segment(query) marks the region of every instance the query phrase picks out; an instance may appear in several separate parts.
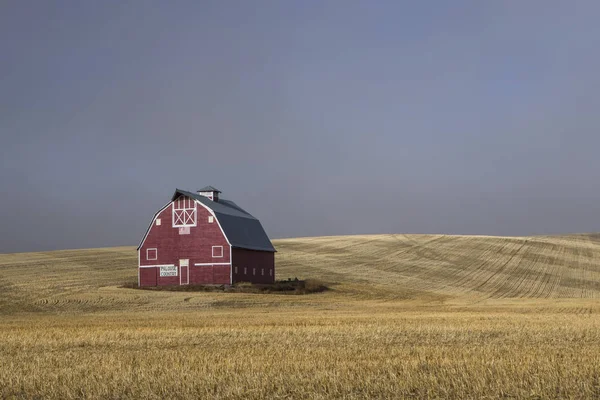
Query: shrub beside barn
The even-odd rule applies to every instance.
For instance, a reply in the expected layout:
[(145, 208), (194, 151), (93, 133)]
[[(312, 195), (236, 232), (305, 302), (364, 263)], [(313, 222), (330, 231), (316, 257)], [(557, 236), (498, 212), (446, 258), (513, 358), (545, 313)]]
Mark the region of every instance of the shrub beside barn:
[(273, 283), (275, 278), (274, 248), (259, 220), (233, 202), (220, 197), (221, 192), (213, 187), (208, 186), (194, 193), (177, 189), (169, 202), (155, 214), (138, 248), (138, 286), (180, 285), (197, 284), (232, 284), (238, 282)]

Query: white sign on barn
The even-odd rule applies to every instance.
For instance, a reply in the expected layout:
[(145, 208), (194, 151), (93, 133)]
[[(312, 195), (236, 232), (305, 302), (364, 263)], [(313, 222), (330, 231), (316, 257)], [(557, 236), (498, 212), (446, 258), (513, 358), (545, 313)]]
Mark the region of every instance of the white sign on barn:
[(177, 276), (178, 276), (178, 268), (175, 266), (161, 266), (160, 269), (160, 277)]

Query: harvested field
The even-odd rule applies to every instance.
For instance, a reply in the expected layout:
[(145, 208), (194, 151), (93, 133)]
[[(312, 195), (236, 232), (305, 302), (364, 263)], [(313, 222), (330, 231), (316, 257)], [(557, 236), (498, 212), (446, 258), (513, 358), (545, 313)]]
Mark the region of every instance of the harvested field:
[(135, 290), (119, 287), (136, 279), (136, 252), (130, 247), (0, 255), (0, 398), (256, 398), (589, 398), (600, 397), (600, 241), (598, 235), (508, 238), (471, 236), (415, 235), (378, 235), (275, 240), (278, 278), (319, 279), (332, 290), (300, 296), (272, 294)]

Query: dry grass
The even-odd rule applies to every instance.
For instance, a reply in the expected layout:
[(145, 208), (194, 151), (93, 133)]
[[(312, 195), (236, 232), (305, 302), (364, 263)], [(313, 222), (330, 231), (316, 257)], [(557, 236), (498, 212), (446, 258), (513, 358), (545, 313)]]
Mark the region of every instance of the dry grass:
[(381, 235), (277, 240), (277, 278), (318, 278), (334, 290), (305, 296), (145, 291), (117, 287), (135, 277), (136, 254), (132, 248), (123, 248), (0, 255), (0, 398), (258, 398), (600, 398), (600, 258), (600, 239), (592, 235), (522, 238)]

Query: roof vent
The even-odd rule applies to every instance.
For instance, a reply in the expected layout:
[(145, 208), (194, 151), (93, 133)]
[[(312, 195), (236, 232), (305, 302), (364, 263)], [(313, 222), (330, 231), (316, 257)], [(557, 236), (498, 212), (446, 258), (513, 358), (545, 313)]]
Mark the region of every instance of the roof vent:
[(197, 193), (202, 196), (206, 197), (213, 201), (218, 202), (219, 198), (219, 193), (222, 193), (219, 190), (211, 186), (207, 186), (203, 188), (198, 190)]

